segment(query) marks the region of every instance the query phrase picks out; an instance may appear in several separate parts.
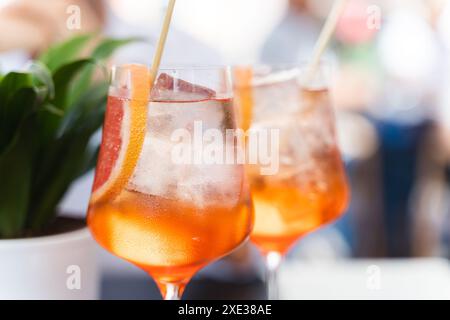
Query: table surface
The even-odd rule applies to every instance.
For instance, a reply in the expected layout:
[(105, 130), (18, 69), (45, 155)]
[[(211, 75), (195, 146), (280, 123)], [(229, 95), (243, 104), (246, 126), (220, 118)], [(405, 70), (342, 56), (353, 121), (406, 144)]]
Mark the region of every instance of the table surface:
[(427, 259), (408, 259), (346, 260), (322, 263), (318, 261), (306, 263), (298, 262), (288, 264), (280, 274), (281, 298), (288, 299), (411, 299), (450, 299), (450, 265), (448, 260), (435, 258)]
[[(303, 261), (286, 261), (279, 272), (280, 298), (285, 299), (438, 299), (450, 299), (450, 265), (448, 260), (436, 258), (424, 259), (384, 259), (368, 260), (354, 259)], [(100, 253), (102, 270), (101, 299), (161, 299), (158, 289), (154, 283), (147, 274), (130, 264), (108, 254)], [(201, 273), (190, 282), (183, 297), (185, 299), (266, 299), (265, 286), (259, 271), (255, 270), (247, 279), (221, 279), (212, 276), (211, 272), (207, 273)]]

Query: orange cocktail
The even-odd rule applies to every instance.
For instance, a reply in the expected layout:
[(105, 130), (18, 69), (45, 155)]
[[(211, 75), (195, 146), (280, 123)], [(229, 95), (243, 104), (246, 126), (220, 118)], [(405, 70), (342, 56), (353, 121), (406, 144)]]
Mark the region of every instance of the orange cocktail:
[[(109, 96), (103, 132), (103, 137), (88, 215), (89, 227), (95, 238), (104, 248), (116, 255), (133, 263), (148, 272), (156, 280), (165, 298), (179, 298), (187, 282), (203, 266), (227, 254), (240, 245), (250, 234), (252, 223), (252, 207), (243, 164), (205, 163), (194, 157), (203, 150), (189, 149), (198, 137), (206, 147), (213, 142), (203, 138), (203, 133), (213, 128), (218, 136), (235, 127), (231, 87), (226, 81), (230, 79), (226, 68), (212, 69), (208, 68), (161, 71), (151, 94), (146, 92), (146, 67), (137, 65), (116, 68)], [(209, 80), (212, 89), (191, 83), (204, 78)], [(191, 150), (184, 162), (177, 158), (178, 150)]]
[[(306, 234), (335, 219), (343, 213), (348, 200), (348, 187), (340, 155), (335, 138), (334, 119), (327, 87), (323, 82), (307, 87), (301, 85), (301, 68), (276, 68), (264, 67), (256, 69), (243, 67), (235, 70), (236, 107), (241, 115), (241, 125), (251, 133), (266, 132), (270, 130), (277, 130), (279, 134), (278, 149), (272, 151), (277, 153), (278, 171), (268, 174), (262, 174), (261, 165), (248, 165), (247, 169), (255, 212), (255, 223), (251, 239), (264, 255), (270, 272), (268, 281), (274, 282), (273, 276), (283, 256), (296, 241)], [(269, 298), (276, 298), (277, 294), (269, 289)], [(269, 284), (270, 288), (275, 288), (275, 283)]]

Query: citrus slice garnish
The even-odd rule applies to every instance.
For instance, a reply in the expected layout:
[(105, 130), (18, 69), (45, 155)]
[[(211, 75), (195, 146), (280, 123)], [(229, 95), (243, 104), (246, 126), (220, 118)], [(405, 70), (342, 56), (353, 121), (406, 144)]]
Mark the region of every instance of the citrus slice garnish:
[(102, 142), (98, 160), (91, 199), (91, 203), (115, 198), (123, 189), (127, 184), (135, 169), (141, 152), (145, 137), (149, 97), (151, 89), (149, 70), (145, 66), (132, 64), (121, 67), (128, 70), (130, 87), (130, 93), (128, 99), (117, 97), (109, 96), (103, 129)]
[(237, 112), (240, 116), (240, 127), (245, 131), (249, 129), (251, 125), (253, 112), (253, 91), (252, 87), (253, 77), (253, 72), (251, 67), (235, 67), (234, 71), (235, 89), (238, 108)]

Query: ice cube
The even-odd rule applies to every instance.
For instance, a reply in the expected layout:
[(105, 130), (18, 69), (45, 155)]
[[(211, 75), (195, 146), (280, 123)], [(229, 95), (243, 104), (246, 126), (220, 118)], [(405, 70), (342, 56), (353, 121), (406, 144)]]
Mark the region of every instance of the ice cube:
[(276, 73), (272, 73), (267, 76), (255, 79), (253, 93), (253, 101), (254, 105), (253, 120), (256, 121), (261, 121), (270, 117), (278, 117), (282, 113), (293, 113), (299, 111), (299, 87), (297, 78), (298, 76), (298, 70), (293, 70), (291, 71), (284, 71)]
[(175, 193), (177, 180), (174, 176), (174, 166), (171, 161), (171, 151), (173, 146), (170, 141), (152, 136), (150, 133), (147, 133), (141, 153), (140, 157), (133, 174), (128, 185), (128, 189), (140, 192), (145, 194), (163, 196), (169, 199), (174, 197)]
[[(196, 207), (204, 207), (212, 205), (228, 205), (233, 206), (239, 200), (243, 177), (242, 168), (233, 165), (217, 164), (208, 165), (194, 162), (194, 155), (204, 150), (195, 150), (194, 139), (194, 134), (200, 134), (200, 140), (204, 138), (203, 134), (209, 129), (219, 129), (224, 139), (227, 113), (230, 106), (223, 101), (213, 99), (216, 93), (212, 90), (161, 74), (152, 93), (153, 98), (150, 104), (146, 136), (139, 160), (133, 175), (128, 185), (128, 189), (151, 195), (158, 196), (173, 200), (193, 203)], [(176, 163), (172, 157), (173, 148), (182, 144), (185, 149), (191, 149), (190, 163)], [(190, 135), (190, 141), (172, 140), (174, 132), (180, 129), (186, 130)], [(174, 92), (174, 87), (182, 90)], [(207, 145), (208, 141), (203, 141), (203, 146)]]
[(168, 138), (175, 130), (181, 129), (185, 129), (193, 134), (195, 128), (194, 126), (197, 121), (198, 128), (200, 128), (199, 124), (201, 123), (201, 128), (203, 131), (209, 129), (223, 129), (225, 114), (223, 109), (223, 105), (220, 101), (214, 100), (208, 100), (204, 101), (187, 103), (173, 102), (169, 103), (165, 102), (154, 102), (150, 104), (148, 124), (148, 131), (158, 135), (162, 134)]
[(218, 164), (176, 164), (171, 157), (171, 150), (175, 144), (156, 138), (150, 138), (145, 144), (133, 176), (128, 185), (128, 189), (140, 192), (145, 194), (159, 196), (168, 199), (191, 203), (195, 206), (201, 208), (216, 205), (234, 207), (239, 200), (242, 187), (243, 174), (243, 167), (239, 167), (234, 165)]
[(218, 164), (210, 165), (192, 165), (187, 168), (182, 179), (179, 179), (177, 186), (177, 197), (185, 201), (194, 203), (197, 207), (202, 208), (210, 206), (233, 207), (237, 204), (241, 196), (242, 186), (244, 175), (243, 167), (239, 167), (234, 165)]
[(178, 129), (182, 129), (193, 130), (195, 121), (201, 121), (204, 129), (213, 128), (221, 128), (224, 120), (225, 112), (222, 100), (214, 100), (216, 93), (214, 90), (199, 85), (193, 84), (184, 80), (172, 77), (165, 73), (159, 75), (152, 91), (152, 102), (150, 105), (148, 126), (148, 130), (158, 135), (162, 134), (166, 135), (168, 131), (172, 132)]
[[(308, 154), (308, 143), (305, 141), (304, 132), (301, 127), (300, 122), (296, 114), (289, 114), (281, 116), (274, 117), (255, 123), (251, 129), (255, 134), (264, 135), (270, 134), (270, 130), (278, 130), (278, 148), (279, 164), (287, 166), (294, 165), (297, 163), (306, 161)], [(270, 150), (270, 145), (273, 141), (267, 140), (267, 146), (263, 146), (266, 150)], [(263, 141), (259, 140), (258, 143), (260, 146)]]

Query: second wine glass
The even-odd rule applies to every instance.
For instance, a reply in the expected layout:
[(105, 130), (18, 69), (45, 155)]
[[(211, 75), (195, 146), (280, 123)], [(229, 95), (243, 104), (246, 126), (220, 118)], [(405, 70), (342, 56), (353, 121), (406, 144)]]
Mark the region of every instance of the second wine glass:
[(262, 66), (257, 68), (245, 67), (235, 68), (236, 107), (240, 114), (241, 126), (250, 132), (257, 133), (275, 129), (279, 132), (278, 150), (271, 150), (276, 153), (278, 164), (277, 171), (266, 175), (261, 174), (260, 165), (251, 165), (247, 166), (255, 212), (255, 223), (251, 238), (252, 242), (259, 248), (265, 259), (267, 274), (268, 299), (278, 299), (277, 272), (283, 257), (296, 241), (308, 233), (339, 217), (345, 208), (348, 198), (348, 188), (343, 166), (335, 137), (334, 118), (329, 95), (326, 68), (321, 66), (314, 83), (307, 85), (301, 82), (305, 68), (296, 66), (280, 67)]

